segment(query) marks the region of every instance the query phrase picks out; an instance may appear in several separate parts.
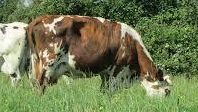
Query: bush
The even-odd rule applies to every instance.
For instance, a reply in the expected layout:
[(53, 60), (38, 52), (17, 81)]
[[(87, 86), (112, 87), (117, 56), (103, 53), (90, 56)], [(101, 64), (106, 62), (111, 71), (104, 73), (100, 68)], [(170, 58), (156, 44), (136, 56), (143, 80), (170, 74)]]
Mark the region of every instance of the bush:
[(158, 22), (155, 17), (151, 19), (145, 18), (141, 20), (140, 20), (136, 26), (138, 26), (136, 28), (142, 33), (142, 37), (149, 51), (154, 59), (154, 61), (158, 63), (159, 65), (160, 66), (170, 73), (175, 74), (196, 74), (198, 71), (198, 53), (197, 55), (198, 50), (197, 45), (198, 47), (198, 36), (196, 32), (198, 31), (196, 27), (188, 25), (171, 25), (163, 23), (158, 23)]
[(19, 0), (1, 0), (0, 3), (0, 22), (5, 22), (9, 21), (7, 20), (9, 16), (10, 15), (16, 10), (17, 6), (16, 4), (17, 4)]

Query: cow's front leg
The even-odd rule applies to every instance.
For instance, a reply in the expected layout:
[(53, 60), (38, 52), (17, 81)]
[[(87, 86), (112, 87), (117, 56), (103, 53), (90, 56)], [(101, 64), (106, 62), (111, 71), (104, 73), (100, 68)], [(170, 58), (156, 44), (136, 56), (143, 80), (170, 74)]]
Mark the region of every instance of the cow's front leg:
[(10, 73), (11, 85), (14, 87), (16, 87), (18, 83), (21, 79), (20, 73), (18, 68), (15, 73), (11, 74)]
[[(36, 88), (36, 92), (37, 91), (39, 95), (43, 95), (46, 89), (46, 87), (49, 83), (49, 79), (46, 77), (45, 76), (43, 73), (41, 76), (34, 78), (35, 77), (30, 77), (29, 81), (30, 79), (31, 83), (32, 87), (33, 85), (34, 91)], [(32, 76), (31, 74), (30, 76)]]
[(114, 78), (112, 77), (114, 72), (114, 71), (116, 67), (117, 66), (111, 66), (109, 67), (100, 74), (102, 82), (100, 88), (101, 92), (107, 92), (105, 91), (110, 90), (111, 87), (109, 86), (113, 84), (109, 84), (113, 81), (110, 81)]
[(101, 81), (100, 91), (104, 93), (109, 87), (109, 74), (106, 72), (104, 72), (100, 74), (101, 79), (102, 83)]
[(114, 65), (114, 66), (109, 67), (106, 71), (105, 73), (101, 74), (102, 83), (101, 86), (101, 90), (108, 90), (109, 92), (113, 92), (121, 88), (126, 88), (130, 87), (131, 82), (132, 78), (131, 72), (130, 71), (129, 66), (124, 67), (120, 66), (118, 66)]
[(40, 80), (35, 80), (33, 84), (34, 84), (34, 85), (38, 91), (39, 96), (40, 95), (43, 95), (45, 91), (47, 86), (49, 83), (49, 79), (43, 76), (42, 77)]
[(15, 73), (11, 74), (10, 73), (11, 85), (14, 87), (16, 87), (21, 78), (20, 79), (20, 75), (18, 75)]
[(121, 68), (116, 75), (116, 87), (117, 89), (124, 88), (129, 88), (130, 87), (132, 82), (134, 72), (133, 74), (132, 71), (131, 71), (129, 66), (125, 66), (121, 67)]
[(43, 82), (40, 86), (40, 91), (41, 93), (39, 94), (43, 95), (45, 92), (46, 88), (49, 84), (49, 79), (45, 77), (43, 80)]

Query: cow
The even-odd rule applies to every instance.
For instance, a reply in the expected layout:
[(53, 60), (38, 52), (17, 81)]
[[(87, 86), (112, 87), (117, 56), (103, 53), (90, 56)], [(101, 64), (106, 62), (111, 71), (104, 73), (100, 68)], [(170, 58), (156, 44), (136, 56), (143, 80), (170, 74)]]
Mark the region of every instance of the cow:
[[(109, 83), (112, 81), (117, 81), (111, 79), (116, 79), (118, 75), (122, 76), (122, 72), (124, 68), (129, 71), (131, 76), (135, 74), (139, 77), (141, 83), (146, 90), (146, 93), (150, 96), (165, 96), (170, 94), (170, 90), (169, 83), (171, 83), (169, 77), (163, 74), (162, 70), (158, 69), (155, 65), (149, 53), (145, 47), (141, 38), (138, 32), (128, 25), (124, 23), (119, 22), (115, 22), (99, 17), (93, 17), (74, 15), (45, 15), (36, 18), (29, 24), (28, 29), (28, 41), (31, 49), (32, 77), (33, 81), (43, 92), (48, 84), (52, 84), (57, 83), (58, 78), (63, 74), (73, 71), (91, 72), (96, 74), (99, 73), (102, 81), (101, 88), (109, 88), (112, 84)], [(128, 77), (129, 75), (126, 75), (122, 77)]]
[(1, 72), (10, 76), (11, 80), (12, 86), (16, 86), (19, 81), (21, 78), (21, 73), (25, 70), (26, 60), (28, 58), (29, 54), (27, 50), (29, 48), (27, 45), (26, 26), (27, 28), (28, 24), (20, 22), (14, 22), (12, 23), (4, 24), (0, 24), (0, 53), (1, 61), (0, 68)]

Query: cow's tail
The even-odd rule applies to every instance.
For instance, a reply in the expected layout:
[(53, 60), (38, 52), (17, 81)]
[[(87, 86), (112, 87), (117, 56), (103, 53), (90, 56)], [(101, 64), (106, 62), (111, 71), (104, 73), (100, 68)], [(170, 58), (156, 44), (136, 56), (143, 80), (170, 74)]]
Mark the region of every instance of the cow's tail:
[[(30, 48), (30, 50), (33, 54), (33, 52), (36, 53), (35, 50), (36, 50), (35, 47), (36, 43), (35, 39), (34, 32), (33, 30), (36, 25), (42, 22), (42, 20), (48, 16), (47, 14), (46, 16), (42, 16), (38, 17), (29, 24), (27, 28), (27, 35), (28, 39), (27, 37), (28, 41), (28, 44)], [(38, 56), (37, 53), (36, 55)]]

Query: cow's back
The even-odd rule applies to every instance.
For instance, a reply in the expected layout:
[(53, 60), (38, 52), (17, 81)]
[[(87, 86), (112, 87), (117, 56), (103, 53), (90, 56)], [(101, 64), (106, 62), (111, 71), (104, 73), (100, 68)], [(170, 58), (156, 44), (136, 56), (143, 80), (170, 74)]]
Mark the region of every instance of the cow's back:
[[(95, 71), (99, 71), (102, 69), (108, 64), (113, 63), (114, 59), (115, 59), (116, 53), (119, 48), (120, 44), (120, 37), (121, 33), (120, 29), (120, 25), (115, 22), (111, 22), (108, 20), (101, 18), (95, 18), (83, 16), (53, 16), (45, 16), (39, 17), (29, 24), (28, 38), (33, 51), (39, 58), (39, 53), (45, 51), (46, 48), (48, 53), (51, 57), (54, 57), (58, 50), (63, 49), (65, 53), (71, 55), (68, 55), (68, 64), (74, 68), (87, 69), (85, 70), (99, 69)], [(73, 55), (75, 55), (75, 65), (69, 58)], [(59, 45), (60, 49), (56, 49)]]

